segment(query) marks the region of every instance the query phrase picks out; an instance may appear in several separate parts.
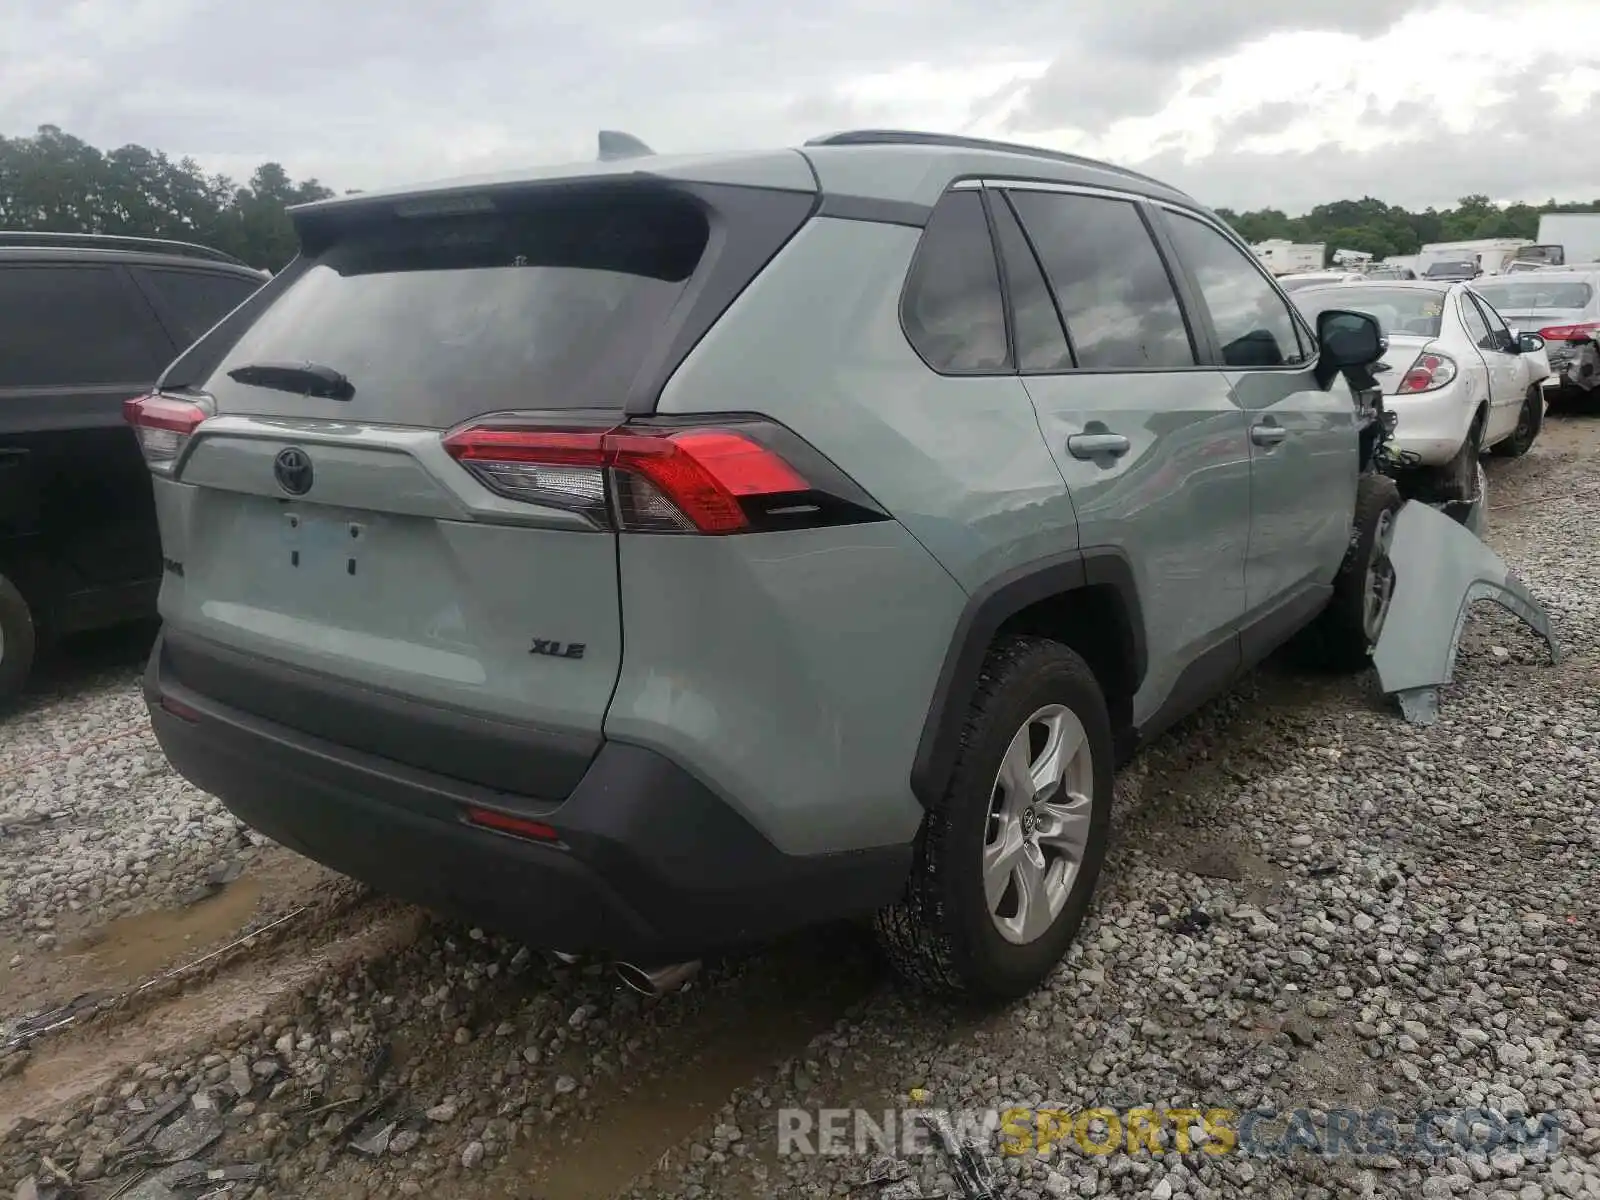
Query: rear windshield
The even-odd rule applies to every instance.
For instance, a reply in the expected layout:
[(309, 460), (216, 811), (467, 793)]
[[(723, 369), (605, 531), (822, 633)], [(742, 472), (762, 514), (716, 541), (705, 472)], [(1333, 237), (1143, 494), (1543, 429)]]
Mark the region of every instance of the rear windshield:
[(1337, 276), (1319, 275), (1318, 276), (1292, 277), (1280, 277), (1279, 284), (1287, 291), (1295, 291), (1304, 288), (1322, 286), (1339, 281)]
[(1592, 285), (1584, 282), (1570, 281), (1554, 282), (1535, 277), (1525, 280), (1477, 284), (1475, 289), (1496, 308), (1503, 311), (1541, 309), (1582, 309), (1588, 305), (1594, 294)]
[(1433, 338), (1440, 334), (1445, 295), (1444, 291), (1425, 288), (1374, 288), (1357, 285), (1347, 285), (1297, 296), (1297, 303), (1314, 327), (1319, 313), (1328, 310), (1351, 310), (1368, 314), (1377, 320), (1384, 334), (1412, 334)]
[(1475, 264), (1465, 261), (1453, 261), (1430, 264), (1425, 273), (1427, 277), (1443, 277), (1469, 276), (1475, 273), (1476, 269)]
[(247, 364), (311, 364), (340, 372), (353, 386), (353, 397), (332, 407), (348, 419), (438, 427), (496, 409), (622, 408), (628, 388), (705, 252), (709, 228), (702, 210), (687, 197), (635, 188), (524, 202), (514, 211), (440, 217), (394, 218), (356, 228), (326, 248), (238, 340), (205, 385), (223, 410), (278, 414), (329, 404), (231, 380), (228, 373)]

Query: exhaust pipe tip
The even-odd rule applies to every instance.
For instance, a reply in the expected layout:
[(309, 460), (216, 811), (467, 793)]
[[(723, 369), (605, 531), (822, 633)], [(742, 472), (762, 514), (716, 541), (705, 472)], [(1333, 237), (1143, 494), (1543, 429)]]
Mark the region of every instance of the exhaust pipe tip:
[(700, 959), (648, 968), (631, 963), (620, 962), (615, 965), (616, 974), (621, 981), (632, 990), (646, 996), (659, 996), (680, 990), (698, 974), (701, 966)]

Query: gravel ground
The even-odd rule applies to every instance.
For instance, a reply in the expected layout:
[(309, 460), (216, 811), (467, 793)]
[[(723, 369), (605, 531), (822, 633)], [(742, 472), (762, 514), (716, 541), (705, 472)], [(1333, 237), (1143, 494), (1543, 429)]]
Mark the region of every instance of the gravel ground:
[[(161, 960), (126, 967), (122, 985), (309, 904), (307, 913), (166, 988), (0, 1060), (0, 1196), (32, 1177), (41, 1197), (66, 1175), (103, 1200), (146, 1172), (132, 1200), (232, 1187), (231, 1196), (673, 1196), (960, 1197), (945, 1159), (934, 1153), (779, 1155), (781, 1111), (902, 1107), (1304, 1110), (1324, 1138), (1330, 1111), (1391, 1109), (1405, 1132), (1412, 1113), (1465, 1109), (1552, 1115), (1554, 1133), (1523, 1122), (1495, 1133), (1492, 1152), (1268, 1158), (1179, 1150), (1168, 1128), (1162, 1153), (1087, 1155), (1069, 1139), (1049, 1153), (986, 1156), (1005, 1196), (1600, 1197), (1600, 902), (1592, 883), (1600, 855), (1599, 492), (1600, 421), (1556, 418), (1528, 459), (1492, 463), (1490, 541), (1523, 575), (1554, 617), (1567, 658), (1551, 669), (1536, 639), (1491, 606), (1474, 613), (1436, 727), (1405, 726), (1367, 679), (1317, 680), (1274, 663), (1146, 753), (1119, 779), (1116, 846), (1077, 948), (1039, 994), (996, 1013), (931, 1003), (886, 980), (857, 930), (824, 930), (708, 969), (686, 993), (645, 1001), (594, 968), (554, 968), (517, 947), (360, 894), (270, 846), (253, 846), (211, 801), (170, 776), (142, 731), (131, 664), (42, 696), (0, 728), (0, 935), (12, 939), (13, 981), (0, 988), (0, 1023), (29, 1009), (15, 979), (51, 979), (50, 1001), (65, 1002), (84, 981), (71, 954), (38, 938), (159, 920), (185, 930)], [(183, 1192), (183, 1162), (199, 1160), (236, 1176)]]

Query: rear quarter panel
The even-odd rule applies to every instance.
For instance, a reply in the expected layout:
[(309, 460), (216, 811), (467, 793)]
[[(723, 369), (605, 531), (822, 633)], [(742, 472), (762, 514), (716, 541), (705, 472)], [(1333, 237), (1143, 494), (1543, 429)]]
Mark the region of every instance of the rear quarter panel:
[(909, 772), (937, 679), (969, 592), (1005, 570), (1076, 548), (1072, 505), (1025, 391), (1016, 376), (954, 379), (934, 374), (913, 351), (900, 328), (899, 297), (921, 230), (831, 217), (812, 220), (749, 287), (677, 371), (657, 406), (661, 413), (755, 411), (788, 425), (859, 483), (896, 519), (874, 526), (738, 539), (620, 539), (626, 653), (606, 734), (629, 740), (665, 739), (785, 849), (820, 851), (906, 840), (923, 815), (910, 787)]

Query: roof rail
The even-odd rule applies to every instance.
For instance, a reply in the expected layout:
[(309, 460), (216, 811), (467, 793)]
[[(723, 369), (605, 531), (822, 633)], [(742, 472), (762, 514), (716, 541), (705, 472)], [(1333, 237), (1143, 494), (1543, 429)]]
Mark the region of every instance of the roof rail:
[(117, 249), (136, 252), (159, 253), (203, 259), (248, 268), (248, 264), (229, 254), (204, 245), (168, 239), (118, 235), (16, 230), (0, 230), (0, 247), (46, 247), (98, 249)]
[(1024, 155), (1058, 162), (1104, 170), (1153, 184), (1173, 192), (1182, 193), (1171, 185), (1131, 169), (1084, 156), (1018, 143), (957, 135), (904, 130), (866, 129), (838, 132), (809, 139), (805, 146), (846, 146), (911, 145)]

